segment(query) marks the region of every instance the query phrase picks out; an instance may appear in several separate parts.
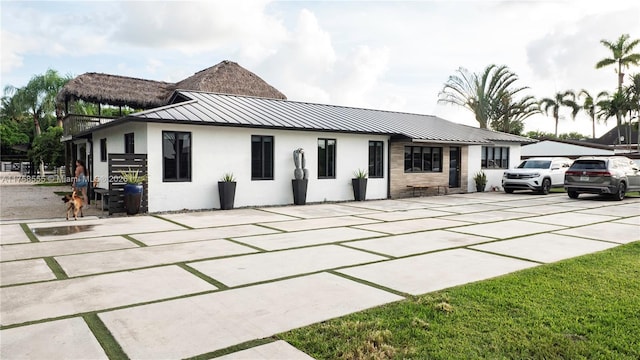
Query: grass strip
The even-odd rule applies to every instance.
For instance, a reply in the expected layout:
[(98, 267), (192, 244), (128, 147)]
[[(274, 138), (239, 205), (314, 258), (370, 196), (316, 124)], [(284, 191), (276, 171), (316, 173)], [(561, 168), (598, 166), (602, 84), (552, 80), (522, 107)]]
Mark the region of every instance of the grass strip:
[(31, 242), (39, 242), (39, 241), (35, 235), (31, 230), (26, 223), (20, 223), (20, 225), (22, 229)]
[(172, 220), (156, 214), (150, 214), (149, 216), (165, 221), (169, 222), (176, 225), (183, 227), (186, 229), (194, 229), (194, 228), (189, 226)]
[(62, 280), (67, 279), (69, 278), (65, 271), (63, 269), (56, 260), (52, 257), (44, 257), (44, 259), (46, 263), (52, 271), (58, 280)]
[(98, 316), (97, 314), (94, 313), (90, 314), (86, 314), (82, 317), (105, 352), (108, 358), (112, 360), (128, 360), (129, 358), (108, 329)]
[(212, 278), (193, 268), (183, 263), (178, 263), (180, 264), (175, 264), (178, 266), (192, 274), (197, 277), (217, 287), (218, 289), (223, 290), (228, 289), (229, 287), (221, 282)]
[(255, 347), (267, 344), (275, 341), (277, 339), (271, 338), (265, 338), (263, 339), (253, 340), (230, 347), (212, 352), (207, 353), (199, 355), (193, 357), (185, 358), (185, 360), (206, 360), (237, 352)]
[(640, 359), (640, 318), (637, 314), (640, 310), (640, 241), (597, 253), (524, 270), (496, 278), (410, 298), (406, 300), (291, 331), (277, 336), (317, 359), (380, 359), (384, 358), (445, 359), (577, 359), (581, 358), (620, 359)]
[(140, 241), (135, 239), (129, 235), (123, 235), (121, 236), (128, 240), (140, 247), (146, 247), (149, 246)]

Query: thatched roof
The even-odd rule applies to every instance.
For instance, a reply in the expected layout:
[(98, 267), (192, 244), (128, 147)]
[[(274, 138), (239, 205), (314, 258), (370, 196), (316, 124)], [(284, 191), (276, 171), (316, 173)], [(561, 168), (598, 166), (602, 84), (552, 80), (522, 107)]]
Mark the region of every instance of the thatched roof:
[(139, 109), (147, 109), (165, 105), (167, 97), (173, 90), (174, 84), (170, 83), (135, 78), (122, 76), (98, 73), (85, 73), (69, 81), (58, 93), (56, 99), (59, 105), (71, 100), (81, 100), (93, 103), (107, 104), (117, 106), (127, 106)]
[(192, 90), (279, 99), (286, 99), (285, 95), (280, 92), (253, 73), (233, 62), (225, 60), (214, 66), (200, 71), (189, 77), (177, 83), (171, 83), (100, 73), (85, 73), (73, 79), (66, 84), (57, 95), (57, 101), (60, 105), (71, 100), (81, 100), (93, 103), (107, 104), (117, 106), (127, 106), (138, 109), (148, 109), (166, 105), (172, 93), (177, 89)]
[(219, 93), (286, 100), (286, 96), (253, 73), (245, 69), (236, 63), (225, 60), (214, 66), (200, 71), (189, 77), (175, 84), (176, 89), (201, 91)]

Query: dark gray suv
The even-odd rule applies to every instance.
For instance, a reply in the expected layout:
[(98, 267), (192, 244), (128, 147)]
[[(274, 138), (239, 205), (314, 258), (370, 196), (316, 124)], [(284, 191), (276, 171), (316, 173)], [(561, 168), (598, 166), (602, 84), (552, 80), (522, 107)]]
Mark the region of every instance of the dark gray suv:
[(631, 159), (621, 156), (611, 156), (609, 157), (582, 157), (576, 160), (566, 172), (564, 182), (564, 187), (567, 192), (569, 197), (575, 199), (582, 193), (597, 194), (603, 195), (607, 194), (611, 195), (617, 200), (623, 200), (627, 191), (640, 191), (640, 168)]

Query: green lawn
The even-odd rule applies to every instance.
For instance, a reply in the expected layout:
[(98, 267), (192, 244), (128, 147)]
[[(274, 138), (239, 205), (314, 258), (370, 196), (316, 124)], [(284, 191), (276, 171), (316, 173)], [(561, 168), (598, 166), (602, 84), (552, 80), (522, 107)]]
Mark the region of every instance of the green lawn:
[(640, 359), (640, 241), (606, 251), (561, 262), (525, 270), (498, 278), (416, 297), (400, 302), (284, 333), (278, 336), (317, 359), (485, 359)]

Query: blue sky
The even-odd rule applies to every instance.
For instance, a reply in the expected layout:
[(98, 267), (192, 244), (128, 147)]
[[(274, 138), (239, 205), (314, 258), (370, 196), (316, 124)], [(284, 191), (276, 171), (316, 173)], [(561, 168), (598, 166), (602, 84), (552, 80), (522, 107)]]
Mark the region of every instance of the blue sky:
[[(97, 72), (174, 82), (223, 60), (235, 61), (280, 90), (291, 100), (315, 102), (437, 115), (449, 120), (476, 126), (473, 115), (465, 110), (437, 103), (438, 94), (447, 78), (461, 66), (478, 73), (491, 63), (506, 65), (520, 77), (519, 85), (531, 87), (528, 93), (538, 98), (553, 96), (557, 91), (586, 89), (593, 93), (616, 88), (614, 68), (595, 70), (596, 61), (612, 55), (598, 42), (602, 39), (614, 40), (623, 33), (640, 38), (640, 1), (527, 0), (521, 1), (272, 1), (39, 1), (1, 1), (1, 14), (1, 85), (24, 86), (32, 76), (51, 68), (75, 76), (87, 72)], [(567, 117), (560, 121), (560, 132), (578, 131), (590, 135), (590, 124), (582, 114), (574, 121)], [(553, 131), (553, 119), (541, 115), (527, 119), (525, 130)], [(607, 125), (598, 126), (597, 135), (601, 135), (616, 122), (611, 119)], [(640, 72), (636, 66), (626, 73)]]

